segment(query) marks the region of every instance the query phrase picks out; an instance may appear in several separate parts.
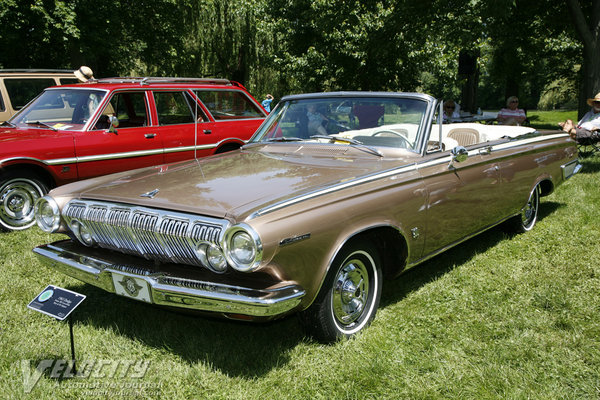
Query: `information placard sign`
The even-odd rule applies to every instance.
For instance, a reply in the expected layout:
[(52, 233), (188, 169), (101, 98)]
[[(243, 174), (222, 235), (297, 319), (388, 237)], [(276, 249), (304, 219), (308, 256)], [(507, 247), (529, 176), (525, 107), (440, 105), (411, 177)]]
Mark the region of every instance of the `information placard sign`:
[(51, 285), (49, 285), (37, 296), (28, 304), (28, 308), (38, 311), (62, 321), (67, 318), (70, 313), (86, 298), (86, 296), (72, 291)]

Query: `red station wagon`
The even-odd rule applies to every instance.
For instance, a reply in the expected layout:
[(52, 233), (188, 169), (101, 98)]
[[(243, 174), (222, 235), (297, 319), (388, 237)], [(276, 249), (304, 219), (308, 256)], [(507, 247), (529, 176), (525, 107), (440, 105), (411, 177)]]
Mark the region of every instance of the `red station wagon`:
[(222, 79), (155, 78), (107, 78), (79, 84), (48, 88), (10, 120), (3, 123), (0, 130), (0, 230), (22, 230), (34, 225), (34, 203), (52, 188), (66, 183), (116, 172), (200, 157), (237, 149), (247, 142), (266, 116), (265, 111), (243, 86), (235, 82)]

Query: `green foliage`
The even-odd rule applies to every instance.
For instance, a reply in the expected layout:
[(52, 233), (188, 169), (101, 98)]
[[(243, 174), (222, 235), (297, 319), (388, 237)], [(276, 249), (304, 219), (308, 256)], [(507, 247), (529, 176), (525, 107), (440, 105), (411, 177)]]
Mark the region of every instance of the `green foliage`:
[(552, 82), (545, 87), (540, 97), (537, 108), (541, 110), (549, 110), (561, 107), (568, 108), (576, 108), (577, 102), (577, 89), (574, 84), (575, 82), (566, 78), (561, 78)]
[[(458, 56), (462, 50), (478, 53), (479, 106), (498, 109), (508, 95), (517, 94), (527, 109), (536, 106), (544, 88), (562, 78), (570, 87), (579, 86), (580, 73), (574, 75), (575, 66), (583, 64), (582, 47), (563, 1), (500, 0), (496, 1), (464, 0), (151, 0), (142, 2), (131, 0), (5, 0), (0, 3), (0, 68), (75, 68), (83, 63), (93, 68), (97, 76), (134, 75), (216, 76), (238, 80), (258, 95), (329, 90), (389, 90), (424, 91), (439, 97), (458, 99), (466, 80), (457, 74)], [(579, 4), (590, 25), (594, 20), (589, 15), (596, 0), (580, 0)]]

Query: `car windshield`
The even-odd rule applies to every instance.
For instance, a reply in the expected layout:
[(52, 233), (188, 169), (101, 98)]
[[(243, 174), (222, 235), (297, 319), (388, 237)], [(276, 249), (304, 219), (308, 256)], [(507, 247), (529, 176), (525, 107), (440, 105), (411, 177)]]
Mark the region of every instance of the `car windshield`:
[(330, 142), (399, 148), (415, 149), (427, 109), (427, 102), (423, 99), (404, 97), (382, 96), (366, 96), (364, 97), (324, 97), (293, 99), (280, 103), (263, 124), (252, 140), (253, 142), (274, 141), (303, 141), (307, 140), (318, 141), (329, 140)]
[(17, 127), (29, 127), (33, 126), (46, 129), (61, 130), (82, 130), (87, 122), (93, 115), (107, 92), (98, 90), (62, 88), (58, 89), (46, 90), (11, 119), (10, 122)]

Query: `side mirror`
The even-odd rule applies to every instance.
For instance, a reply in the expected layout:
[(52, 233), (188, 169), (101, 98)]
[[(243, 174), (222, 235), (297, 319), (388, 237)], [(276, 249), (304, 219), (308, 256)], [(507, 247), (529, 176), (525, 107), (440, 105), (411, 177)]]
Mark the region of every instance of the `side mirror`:
[(461, 146), (455, 146), (451, 151), (451, 160), (449, 165), (449, 169), (453, 167), (453, 162), (455, 161), (459, 163), (462, 162), (466, 161), (468, 157), (468, 151), (465, 147)]
[(108, 131), (112, 133), (117, 133), (117, 129), (116, 129), (119, 125), (119, 121), (117, 117), (112, 115), (110, 116), (109, 117), (109, 121), (110, 125)]

